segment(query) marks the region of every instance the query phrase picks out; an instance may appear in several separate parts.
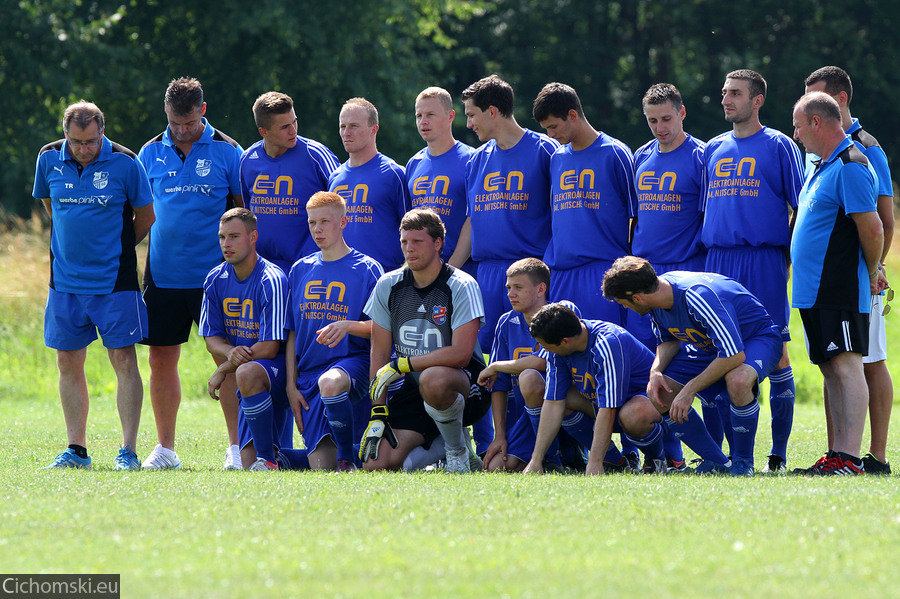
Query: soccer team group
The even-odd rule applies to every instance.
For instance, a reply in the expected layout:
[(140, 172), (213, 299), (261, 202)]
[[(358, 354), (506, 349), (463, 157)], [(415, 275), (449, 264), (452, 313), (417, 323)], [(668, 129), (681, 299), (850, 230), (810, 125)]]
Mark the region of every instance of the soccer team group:
[[(48, 468), (91, 468), (86, 436), (88, 393), (84, 369), (87, 347), (100, 335), (115, 372), (123, 441), (114, 469), (179, 469), (174, 435), (181, 396), (178, 358), (195, 322), (215, 363), (207, 393), (221, 403), (229, 439), (225, 469), (416, 470), (440, 463), (448, 471), (539, 471), (753, 474), (761, 381), (770, 379), (772, 447), (761, 472), (786, 473), (795, 388), (788, 354), (788, 274), (792, 270), (794, 306), (800, 309), (810, 358), (823, 372), (828, 437), (823, 458), (798, 472), (817, 476), (891, 472), (885, 453), (893, 389), (886, 361), (883, 296), (890, 293), (883, 266), (893, 229), (891, 180), (885, 153), (848, 112), (853, 90), (848, 74), (834, 66), (813, 71), (793, 111), (794, 135), (808, 158), (788, 136), (760, 124), (767, 82), (750, 69), (726, 74), (721, 104), (732, 129), (705, 143), (684, 132), (685, 107), (676, 86), (656, 83), (641, 100), (653, 139), (636, 151), (590, 125), (575, 90), (561, 83), (547, 83), (533, 102), (533, 115), (547, 135), (520, 127), (513, 115), (514, 90), (495, 74), (475, 82), (462, 92), (467, 125), (483, 143), (477, 150), (453, 138), (453, 98), (444, 88), (426, 88), (415, 98), (415, 123), (426, 145), (403, 166), (377, 151), (378, 112), (365, 98), (348, 99), (339, 113), (340, 136), (349, 158), (344, 164), (322, 143), (299, 136), (293, 101), (283, 92), (263, 93), (252, 110), (261, 138), (246, 150), (207, 121), (203, 90), (196, 78), (175, 79), (164, 93), (168, 127), (135, 154), (104, 136), (104, 114), (90, 101), (70, 105), (63, 115), (64, 138), (41, 148), (33, 192), (51, 215), (51, 280), (45, 315), (45, 344), (56, 351), (68, 446)], [(142, 463), (135, 449), (144, 392), (134, 344), (149, 345), (150, 393), (159, 442)], [(138, 282), (135, 244), (150, 235), (143, 281)], [(694, 469), (685, 464), (682, 442), (702, 458)], [(871, 421), (870, 451), (861, 455), (866, 415)], [(295, 430), (302, 435), (304, 449), (294, 448)]]

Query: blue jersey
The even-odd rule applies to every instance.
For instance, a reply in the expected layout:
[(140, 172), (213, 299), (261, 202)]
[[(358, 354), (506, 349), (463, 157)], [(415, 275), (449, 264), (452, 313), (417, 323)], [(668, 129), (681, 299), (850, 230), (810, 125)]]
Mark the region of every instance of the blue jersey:
[(543, 257), (551, 236), (550, 219), (551, 215), (549, 166), (551, 155), (560, 145), (546, 136), (526, 129), (523, 137), (514, 147), (505, 150), (498, 147), (495, 140), (490, 140), (476, 150), (466, 168), (467, 201), (472, 231), (472, 259), (476, 261), (491, 260), (516, 260), (526, 257)]
[(348, 223), (343, 233), (347, 244), (379, 262), (385, 271), (394, 270), (404, 263), (399, 241), (399, 225), (408, 204), (408, 194), (405, 183), (405, 169), (379, 152), (375, 157), (361, 166), (351, 167), (347, 161), (329, 176), (328, 189), (342, 196), (346, 200)]
[(700, 239), (703, 216), (700, 205), (705, 165), (704, 158), (705, 144), (687, 134), (685, 141), (671, 152), (660, 153), (658, 141), (654, 139), (637, 150), (635, 154), (635, 182), (637, 190), (637, 222), (632, 242), (632, 254), (643, 257), (654, 264), (668, 264), (684, 262), (693, 258), (704, 251)]
[(645, 394), (654, 357), (653, 353), (622, 327), (603, 321), (584, 320), (583, 324), (588, 331), (588, 342), (585, 350), (564, 356), (548, 352), (545, 400), (564, 400), (570, 388), (574, 386), (585, 397), (593, 402), (600, 408), (619, 408), (631, 397)]
[(200, 288), (211, 268), (223, 260), (218, 241), (218, 226), (222, 214), (232, 206), (230, 196), (241, 196), (239, 172), (242, 149), (233, 139), (216, 130), (203, 118), (205, 128), (200, 138), (194, 142), (188, 156), (183, 156), (173, 143), (168, 129), (145, 144), (137, 156), (147, 172), (153, 194), (156, 219), (150, 231), (149, 244), (149, 266), (154, 284), (162, 288)]
[(674, 307), (668, 309), (654, 309), (650, 312), (653, 329), (659, 344), (674, 340), (689, 344), (699, 352), (714, 354), (718, 357), (730, 357), (743, 351), (745, 341), (755, 336), (774, 335), (780, 340), (780, 331), (761, 303), (745, 288), (734, 280), (719, 274), (673, 271), (659, 276), (672, 285)]
[[(490, 364), (499, 361), (515, 360), (534, 354), (547, 360), (547, 352), (534, 339), (530, 334), (529, 325), (523, 314), (515, 311), (509, 311), (501, 316), (497, 324), (493, 344), (490, 355)], [(510, 391), (512, 396), (516, 401), (525, 402), (519, 393), (518, 382), (518, 376), (505, 373), (498, 373), (496, 380), (491, 388), (492, 391)], [(559, 303), (573, 310), (581, 319), (581, 312), (572, 302), (564, 300)]]
[(35, 199), (51, 199), (52, 221), (50, 245), (50, 287), (64, 293), (96, 295), (139, 290), (132, 209), (152, 204), (152, 197), (146, 173), (133, 152), (103, 136), (97, 158), (79, 172), (80, 164), (70, 157), (67, 140), (59, 140), (43, 147), (38, 155), (33, 192)]
[(408, 208), (429, 207), (439, 214), (446, 227), (447, 233), (441, 257), (445, 262), (449, 259), (455, 249), (460, 235), (460, 231), (468, 214), (466, 198), (466, 164), (475, 150), (458, 140), (450, 150), (438, 156), (433, 156), (427, 148), (422, 149), (409, 160), (406, 166), (406, 178), (411, 204)]
[(636, 203), (633, 174), (633, 157), (630, 149), (621, 142), (601, 132), (598, 138), (587, 149), (576, 151), (568, 144), (559, 148), (550, 159), (552, 209), (551, 226), (552, 234), (544, 259), (550, 269), (570, 269), (589, 264), (597, 260), (612, 261), (621, 256), (629, 254), (629, 220), (634, 214)]
[(357, 355), (368, 356), (369, 340), (347, 334), (336, 347), (330, 348), (316, 342), (316, 331), (335, 321), (344, 320), (368, 320), (363, 312), (366, 302), (378, 279), (383, 273), (381, 266), (374, 260), (354, 249), (349, 254), (335, 261), (324, 261), (320, 251), (296, 262), (290, 271), (288, 307), (285, 328), (296, 332), (295, 348), (291, 348), (297, 366), (298, 377), (320, 374), (337, 359)]
[(318, 250), (309, 232), (308, 218), (305, 207), (308, 200), (315, 192), (328, 190), (328, 178), (339, 165), (338, 159), (327, 147), (316, 141), (298, 136), (296, 145), (277, 158), (272, 158), (266, 154), (263, 139), (254, 144), (243, 153), (240, 165), (241, 189), (245, 206), (254, 212), (258, 219), (259, 239), (256, 246), (259, 255), (275, 263), (287, 273), (295, 261)]
[(199, 328), (200, 334), (205, 337), (216, 336), (224, 338), (233, 346), (251, 346), (259, 341), (285, 341), (285, 325), (287, 297), (287, 278), (281, 268), (259, 256), (254, 269), (246, 279), (239, 280), (235, 274), (233, 266), (224, 262), (210, 271), (203, 286), (204, 291)]
[(802, 157), (796, 144), (784, 134), (764, 126), (760, 131), (746, 138), (736, 138), (731, 131), (709, 140), (706, 149), (706, 173), (702, 207), (705, 213), (701, 236), (703, 243), (709, 248), (717, 247), (726, 248), (746, 246), (757, 247), (761, 246), (788, 247), (790, 242), (789, 209), (797, 207), (797, 198), (802, 185)]
[(809, 173), (800, 196), (800, 205), (791, 245), (791, 255), (793, 266), (793, 286), (792, 305), (797, 308), (822, 308), (869, 313), (872, 301), (866, 264), (862, 252), (857, 228), (850, 214), (876, 211), (877, 176), (865, 157), (847, 136), (830, 156)]

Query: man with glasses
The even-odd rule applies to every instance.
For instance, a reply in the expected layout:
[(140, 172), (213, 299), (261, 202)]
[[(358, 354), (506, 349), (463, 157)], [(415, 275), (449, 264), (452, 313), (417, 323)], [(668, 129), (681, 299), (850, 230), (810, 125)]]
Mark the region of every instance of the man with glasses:
[(92, 468), (86, 445), (86, 428), (89, 400), (84, 368), (88, 345), (101, 335), (117, 380), (117, 405), (123, 430), (123, 443), (113, 465), (116, 470), (137, 470), (141, 465), (135, 450), (143, 396), (143, 387), (134, 346), (146, 334), (147, 312), (139, 291), (135, 246), (147, 233), (154, 221), (152, 197), (146, 174), (133, 151), (104, 137), (105, 116), (96, 105), (82, 100), (66, 108), (62, 122), (65, 138), (42, 147), (37, 160), (33, 197), (41, 200), (52, 221), (50, 245), (51, 255), (50, 287), (45, 312), (44, 344), (57, 350), (60, 397), (67, 429), (68, 446), (48, 468)]

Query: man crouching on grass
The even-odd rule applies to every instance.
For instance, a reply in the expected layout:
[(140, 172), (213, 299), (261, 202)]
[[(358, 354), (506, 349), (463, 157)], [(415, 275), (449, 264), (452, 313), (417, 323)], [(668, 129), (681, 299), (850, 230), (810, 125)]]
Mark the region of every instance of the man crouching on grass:
[[(693, 450), (705, 460), (697, 469), (697, 473), (728, 472), (735, 476), (748, 476), (754, 473), (753, 453), (759, 414), (758, 396), (760, 383), (775, 367), (782, 355), (780, 331), (759, 301), (737, 281), (718, 274), (675, 271), (658, 276), (648, 261), (640, 257), (626, 256), (616, 260), (604, 276), (603, 295), (642, 315), (650, 314), (657, 345), (647, 390), (649, 396), (666, 417), (667, 425)], [(731, 400), (731, 421), (734, 433), (733, 460), (729, 461), (712, 439), (699, 415), (692, 407), (695, 394), (709, 402), (726, 390)]]
[(534, 452), (524, 473), (541, 472), (544, 455), (558, 432), (562, 421), (568, 396), (580, 394), (596, 404), (597, 410), (592, 444), (586, 471), (587, 475), (604, 474), (603, 460), (613, 432), (622, 432), (645, 454), (645, 464), (654, 465), (653, 472), (663, 474), (667, 471), (663, 448), (661, 417), (646, 395), (649, 372), (653, 362), (653, 354), (625, 329), (604, 321), (582, 321), (571, 308), (558, 303), (545, 305), (533, 318), (530, 327), (531, 335), (548, 351), (546, 389)]
[[(370, 374), (372, 378), (370, 393), (373, 404), (370, 423), (361, 442), (360, 457), (366, 470), (399, 469), (412, 450), (421, 447), (429, 448), (439, 435), (444, 438), (447, 472), (470, 472), (470, 456), (463, 428), (482, 418), (490, 406), (490, 394), (475, 383), (485, 366), (477, 335), (485, 317), (479, 285), (470, 275), (442, 262), (440, 257), (445, 235), (444, 223), (431, 209), (415, 209), (405, 214), (400, 224), (400, 243), (407, 265), (381, 276), (364, 310), (372, 320)], [(388, 399), (387, 392), (391, 383), (403, 379), (402, 387)], [(397, 358), (391, 359), (393, 347)]]

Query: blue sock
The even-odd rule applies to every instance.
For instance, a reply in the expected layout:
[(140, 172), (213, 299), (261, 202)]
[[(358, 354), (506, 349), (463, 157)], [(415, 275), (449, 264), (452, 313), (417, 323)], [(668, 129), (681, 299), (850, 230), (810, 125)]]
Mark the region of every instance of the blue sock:
[(795, 385), (791, 366), (769, 374), (770, 388), (770, 404), (771, 412), (772, 448), (770, 453), (786, 459), (787, 445), (792, 429), (795, 395)]
[(593, 435), (594, 421), (581, 412), (575, 411), (567, 417), (563, 419), (561, 425), (575, 440), (587, 449), (591, 447), (593, 439)]
[(322, 397), (325, 409), (326, 417), (331, 428), (335, 443), (337, 447), (337, 458), (353, 460), (352, 447), (354, 441), (353, 420), (353, 408), (348, 393), (344, 392), (336, 396), (328, 397)]
[(711, 438), (702, 419), (695, 409), (691, 408), (684, 423), (680, 424), (673, 421), (668, 414), (663, 416), (667, 426), (672, 432), (677, 437), (703, 459), (722, 464), (727, 464), (729, 460)]
[(680, 440), (675, 435), (667, 426), (663, 426), (663, 435), (662, 439), (665, 457), (672, 460), (674, 462), (682, 462), (684, 459), (682, 444)]
[[(609, 445), (603, 460), (603, 461), (615, 464), (620, 464), (623, 458), (622, 452), (620, 452), (618, 448), (614, 442), (611, 439)], [(625, 435), (622, 435), (623, 447), (625, 444)], [(631, 447), (634, 447), (633, 443)]]
[(663, 439), (664, 433), (663, 428), (660, 423), (655, 423), (653, 429), (645, 436), (639, 438), (628, 436), (630, 441), (641, 450), (645, 457), (652, 460), (655, 459), (663, 460), (665, 457), (663, 446)]
[(623, 454), (629, 453), (638, 454), (639, 450), (638, 446), (634, 444), (631, 440), (625, 433), (620, 434), (621, 452)]
[(473, 439), (475, 443), (475, 449), (477, 454), (482, 455), (486, 452), (488, 447), (493, 440), (494, 433), (492, 412), (490, 408), (486, 414), (472, 425), (472, 429)]
[(718, 411), (717, 406), (715, 401), (708, 403), (702, 401), (702, 415), (706, 428), (714, 442), (721, 447), (724, 439), (724, 430), (721, 418)]
[(734, 444), (732, 427), (731, 422), (731, 403), (729, 395), (725, 392), (716, 397), (717, 411), (720, 418), (724, 436), (728, 444), (728, 453), (732, 454), (734, 450)]
[(277, 462), (280, 469), (295, 470), (309, 470), (310, 466), (308, 458), (308, 450), (304, 449), (280, 449), (277, 453)]
[(540, 418), (542, 409), (541, 407), (532, 408), (526, 406), (526, 410), (534, 432), (536, 437), (538, 431)]
[(237, 395), (247, 423), (249, 427), (257, 455), (271, 462), (275, 462), (273, 446), (274, 439), (273, 420), (273, 407), (272, 398), (268, 390), (248, 396), (243, 396), (239, 391)]
[(734, 441), (733, 452), (733, 457), (753, 461), (754, 446), (758, 423), (760, 407), (757, 401), (753, 400), (750, 404), (740, 407), (732, 405), (730, 410)]

